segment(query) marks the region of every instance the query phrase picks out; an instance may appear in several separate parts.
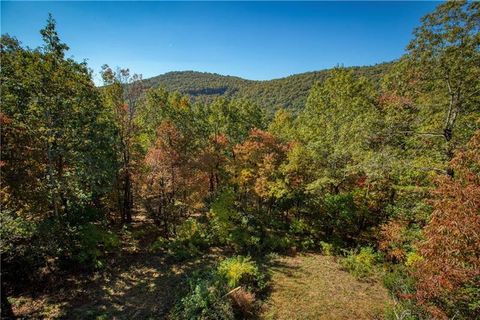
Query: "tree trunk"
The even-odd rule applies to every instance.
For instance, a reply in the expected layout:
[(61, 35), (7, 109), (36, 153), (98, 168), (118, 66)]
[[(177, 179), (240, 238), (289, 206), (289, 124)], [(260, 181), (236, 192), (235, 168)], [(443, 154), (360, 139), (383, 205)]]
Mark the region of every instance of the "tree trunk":
[(209, 192), (212, 193), (214, 192), (214, 179), (213, 175), (215, 174), (211, 173), (209, 175)]
[(125, 177), (124, 186), (123, 207), (122, 218), (122, 222), (125, 223), (131, 223), (132, 219), (133, 196), (132, 193), (132, 185), (129, 172), (127, 172)]
[(453, 135), (453, 131), (456, 120), (461, 111), (462, 105), (462, 101), (461, 92), (460, 88), (453, 90), (449, 82), (448, 84), (450, 98), (449, 105), (445, 122), (443, 133), (445, 139), (448, 143), (452, 139)]

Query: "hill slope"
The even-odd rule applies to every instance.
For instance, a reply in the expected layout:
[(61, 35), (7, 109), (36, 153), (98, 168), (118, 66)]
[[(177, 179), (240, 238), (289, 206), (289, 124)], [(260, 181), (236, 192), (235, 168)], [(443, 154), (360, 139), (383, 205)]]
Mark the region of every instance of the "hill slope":
[[(309, 90), (316, 81), (323, 81), (332, 69), (292, 75), (284, 78), (264, 81), (247, 80), (238, 77), (219, 75), (219, 74), (189, 71), (183, 71), (171, 72), (144, 80), (147, 88), (161, 86), (165, 87), (168, 91), (178, 91), (183, 94), (189, 95), (194, 101), (201, 102), (208, 102), (219, 96), (242, 98), (246, 98), (251, 100), (272, 111), (280, 107), (286, 108), (295, 112), (304, 106)], [(378, 84), (383, 75), (388, 71), (392, 63), (383, 63), (372, 66), (360, 67), (350, 67), (359, 76), (365, 76)]]

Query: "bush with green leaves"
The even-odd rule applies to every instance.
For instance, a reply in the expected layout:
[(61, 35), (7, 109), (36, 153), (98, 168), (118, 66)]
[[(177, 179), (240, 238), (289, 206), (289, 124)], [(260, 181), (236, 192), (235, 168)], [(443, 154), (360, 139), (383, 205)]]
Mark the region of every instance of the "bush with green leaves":
[(310, 232), (310, 226), (306, 220), (302, 218), (295, 218), (291, 220), (290, 225), (290, 231), (291, 233), (300, 235), (309, 234)]
[(189, 293), (179, 301), (171, 313), (170, 318), (174, 320), (206, 320), (212, 319), (225, 320), (234, 319), (234, 313), (230, 301), (225, 295), (227, 292), (227, 287), (225, 282), (213, 272), (208, 272), (204, 274), (194, 276), (189, 282)]
[(209, 247), (211, 241), (211, 237), (208, 233), (205, 225), (192, 218), (189, 218), (177, 227), (176, 237), (173, 239), (167, 239), (163, 237), (160, 237), (150, 244), (149, 249), (154, 252), (158, 251), (162, 251), (166, 253), (175, 260), (180, 261), (186, 260), (199, 255), (201, 252)]
[(211, 219), (211, 228), (217, 239), (219, 243), (223, 244), (228, 242), (228, 239), (231, 232), (235, 227), (236, 223), (240, 222), (241, 218), (234, 208), (235, 197), (233, 191), (234, 190), (227, 189), (219, 194), (217, 198), (215, 199), (211, 205), (210, 213)]
[(379, 259), (379, 255), (370, 247), (364, 247), (359, 250), (361, 251), (352, 250), (348, 251), (346, 257), (341, 260), (341, 265), (349, 272), (358, 279), (363, 279), (367, 278), (371, 276), (375, 273), (375, 264)]
[(19, 216), (7, 209), (3, 207), (0, 216), (0, 244), (2, 272), (2, 282), (13, 282), (24, 281), (31, 278), (35, 270), (45, 264), (45, 256), (43, 251), (41, 251), (38, 245), (38, 224), (29, 221)]
[(156, 252), (160, 251), (165, 253), (171, 258), (176, 261), (182, 261), (187, 260), (199, 255), (201, 252), (194, 244), (193, 242), (178, 239), (174, 239), (170, 240), (162, 237), (160, 237), (152, 243), (151, 243), (149, 248), (151, 252)]
[(195, 246), (199, 248), (208, 248), (211, 240), (211, 234), (208, 230), (208, 226), (204, 223), (200, 223), (197, 219), (193, 218), (189, 218), (182, 223), (177, 227), (176, 234), (176, 239), (186, 242), (192, 243)]
[(407, 320), (430, 319), (426, 312), (416, 303), (414, 299), (405, 299), (405, 297), (412, 297), (415, 293), (415, 280), (411, 274), (410, 266), (403, 264), (392, 264), (390, 263), (385, 265), (386, 267), (383, 273), (382, 278), (384, 286), (388, 289), (395, 303), (386, 308), (384, 316), (386, 320), (395, 320), (402, 319)]
[(289, 248), (293, 246), (295, 242), (293, 238), (288, 234), (280, 234), (272, 232), (266, 233), (266, 235), (261, 244), (261, 252), (287, 252)]
[(73, 260), (85, 265), (88, 267), (92, 266), (98, 268), (103, 267), (102, 255), (113, 250), (119, 246), (119, 238), (113, 233), (104, 229), (100, 226), (92, 223), (87, 223), (78, 227), (77, 236), (77, 240), (75, 243), (75, 248), (73, 252)]
[(323, 214), (320, 218), (323, 222), (323, 227), (326, 237), (338, 242), (342, 242), (358, 233), (358, 226), (359, 210), (356, 205), (352, 194), (348, 193), (342, 193), (344, 194), (326, 195), (323, 200)]
[[(230, 294), (235, 289), (239, 287), (243, 288), (244, 292), (250, 293), (261, 293), (265, 291), (267, 285), (266, 278), (259, 267), (250, 257), (240, 256), (235, 256), (221, 261), (216, 268), (211, 268), (197, 272), (188, 281), (189, 287), (188, 292), (177, 304), (172, 311), (170, 317), (175, 320), (180, 319), (235, 319), (241, 314)], [(258, 304), (254, 303), (254, 309), (257, 309)], [(256, 297), (252, 294), (251, 297)]]
[(409, 295), (414, 293), (415, 279), (410, 275), (409, 275), (407, 267), (398, 264), (396, 265), (389, 265), (389, 267), (384, 274), (382, 278), (384, 286), (395, 296), (404, 295)]
[(235, 252), (242, 253), (261, 252), (263, 238), (261, 230), (261, 226), (260, 222), (256, 220), (254, 215), (249, 212), (239, 212), (235, 206), (235, 195), (232, 189), (225, 189), (212, 204), (210, 212), (210, 225), (217, 242), (222, 245), (230, 246)]
[(260, 272), (255, 262), (249, 257), (240, 256), (236, 256), (224, 260), (220, 263), (217, 269), (218, 274), (225, 278), (229, 287), (234, 288), (238, 286), (242, 286), (252, 291), (262, 291), (265, 287), (265, 281), (264, 277)]
[(323, 255), (330, 256), (334, 254), (334, 246), (330, 243), (322, 241), (320, 242), (321, 250)]

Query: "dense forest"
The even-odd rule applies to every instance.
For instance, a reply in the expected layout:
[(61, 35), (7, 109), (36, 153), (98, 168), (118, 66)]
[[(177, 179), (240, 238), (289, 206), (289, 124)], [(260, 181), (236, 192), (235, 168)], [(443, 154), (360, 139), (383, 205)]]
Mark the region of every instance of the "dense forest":
[[(480, 319), (480, 2), (452, 2), (440, 3), (435, 11), (422, 18), (404, 55), (396, 61), (371, 67), (347, 68), (342, 67), (269, 81), (257, 81), (193, 72), (176, 72), (145, 80), (127, 69), (102, 67), (103, 86), (95, 86), (88, 65), (67, 57), (69, 48), (59, 37), (52, 16), (40, 32), (44, 45), (35, 49), (24, 47), (13, 35), (1, 36), (1, 227), (2, 317), (109, 319), (159, 318), (178, 319), (239, 319), (260, 317), (271, 290), (270, 268), (275, 257), (315, 252), (330, 257), (361, 282), (379, 281), (388, 289), (392, 301), (379, 316), (390, 319)], [(120, 262), (136, 267), (135, 252), (141, 251), (141, 262), (166, 261), (172, 280), (180, 268), (190, 268), (172, 292), (166, 291), (167, 307), (146, 310), (141, 301), (119, 307), (117, 314), (83, 309), (79, 314), (68, 311), (76, 305), (63, 303), (37, 314), (22, 313), (21, 300), (79, 285), (85, 277), (102, 277), (118, 269)], [(150, 283), (142, 282), (143, 290), (148, 293)], [(53, 299), (42, 298), (45, 305)]]
[[(296, 114), (304, 107), (310, 90), (315, 82), (323, 82), (328, 76), (331, 70), (310, 72), (288, 76), (284, 78), (265, 81), (255, 81), (229, 76), (191, 71), (171, 72), (155, 77), (143, 80), (146, 88), (162, 86), (169, 92), (177, 91), (182, 94), (189, 96), (193, 102), (211, 103), (216, 98), (221, 96), (229, 98), (245, 98), (257, 104), (266, 110), (267, 116), (271, 116), (280, 108), (286, 109)], [(377, 86), (380, 86), (381, 77), (390, 69), (391, 63), (384, 63), (373, 66), (344, 68), (352, 71), (356, 77), (364, 76)]]

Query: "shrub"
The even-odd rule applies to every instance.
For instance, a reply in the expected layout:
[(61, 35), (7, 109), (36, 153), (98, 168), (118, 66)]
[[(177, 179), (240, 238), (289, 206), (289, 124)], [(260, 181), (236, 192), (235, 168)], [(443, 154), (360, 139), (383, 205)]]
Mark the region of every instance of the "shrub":
[(386, 258), (394, 262), (402, 262), (406, 261), (408, 254), (414, 249), (412, 244), (420, 239), (420, 228), (416, 225), (411, 225), (406, 221), (396, 218), (381, 226), (379, 248), (386, 256)]
[(264, 248), (263, 244), (263, 233), (260, 231), (262, 224), (251, 212), (242, 212), (238, 211), (235, 205), (235, 195), (232, 189), (226, 189), (216, 198), (212, 204), (210, 212), (210, 230), (215, 235), (215, 239), (221, 244), (230, 246), (236, 253), (244, 253), (259, 252)]
[(359, 279), (366, 278), (370, 276), (374, 273), (375, 263), (378, 258), (378, 256), (371, 247), (362, 247), (358, 253), (354, 251), (349, 251), (346, 257), (343, 259), (341, 261), (342, 266), (354, 276)]
[(265, 238), (262, 243), (261, 250), (264, 252), (285, 252), (291, 247), (294, 242), (288, 235), (282, 236), (281, 236), (274, 234), (268, 234)]
[(303, 250), (309, 250), (314, 248), (315, 246), (315, 240), (311, 238), (307, 237), (307, 238), (301, 241), (300, 240), (299, 247)]
[(322, 216), (323, 222), (327, 237), (341, 242), (358, 234), (358, 209), (354, 201), (353, 195), (348, 193), (342, 193), (344, 194), (330, 195), (326, 195), (323, 201), (323, 209), (326, 213)]
[(257, 267), (255, 263), (251, 261), (250, 257), (236, 256), (225, 260), (221, 262), (217, 269), (219, 274), (223, 276), (226, 280), (228, 285), (232, 288), (240, 285), (244, 285), (248, 286), (255, 285), (257, 281), (259, 276), (259, 272)]
[(218, 240), (221, 244), (227, 243), (229, 235), (231, 234), (231, 231), (235, 229), (238, 224), (241, 220), (239, 215), (234, 208), (235, 197), (233, 191), (228, 189), (223, 192), (219, 194), (218, 198), (212, 203), (210, 212), (211, 216), (212, 229)]
[[(365, 195), (365, 191), (361, 188), (357, 188), (350, 191), (337, 194), (326, 194), (321, 202), (319, 221), (322, 223), (320, 227), (323, 232), (326, 239), (343, 246), (351, 246), (357, 244), (359, 240), (367, 242), (372, 239), (371, 229), (377, 226), (383, 218), (382, 207), (381, 203), (385, 201), (381, 197), (385, 190), (377, 189), (378, 183), (372, 183), (370, 187), (374, 188), (368, 192), (368, 196)], [(373, 199), (376, 197), (381, 199)]]
[(177, 228), (176, 231), (176, 238), (182, 240), (189, 240), (193, 238), (198, 234), (199, 230), (199, 226), (198, 222), (194, 219), (193, 218), (189, 218), (181, 223)]
[(322, 241), (320, 243), (321, 249), (323, 254), (329, 256), (334, 254), (334, 246), (332, 244)]
[(153, 242), (149, 246), (150, 251), (163, 251), (173, 259), (179, 261), (185, 260), (199, 255), (203, 249), (208, 248), (210, 240), (205, 229), (205, 226), (193, 218), (188, 219), (178, 226), (175, 239), (170, 240), (163, 237), (159, 237)]
[(431, 318), (426, 314), (425, 310), (417, 305), (414, 299), (415, 291), (415, 280), (412, 276), (409, 267), (402, 264), (388, 264), (389, 267), (383, 275), (383, 284), (390, 292), (395, 303), (387, 308), (385, 311), (385, 319), (390, 320), (399, 320), (401, 319), (406, 320), (429, 319)]
[(417, 253), (412, 251), (412, 252), (407, 253), (406, 258), (405, 265), (408, 267), (414, 267), (418, 262), (423, 261), (424, 258), (420, 255)]
[(73, 257), (74, 260), (88, 266), (93, 266), (97, 268), (103, 267), (103, 263), (101, 257), (104, 253), (112, 250), (118, 247), (119, 243), (119, 239), (114, 233), (104, 230), (100, 226), (90, 223), (82, 225), (78, 228), (78, 241), (74, 250)]
[(149, 250), (153, 252), (161, 251), (166, 249), (168, 245), (169, 240), (163, 237), (159, 237), (149, 245)]
[(172, 240), (174, 241), (169, 242), (167, 253), (170, 257), (177, 261), (181, 261), (189, 259), (199, 255), (200, 251), (193, 243), (182, 241), (176, 240)]
[[(225, 319), (244, 318), (253, 316), (258, 309), (255, 300), (255, 292), (260, 292), (266, 288), (265, 278), (255, 263), (249, 257), (237, 256), (222, 261), (217, 268), (211, 268), (195, 274), (189, 279), (189, 292), (177, 304), (171, 312), (171, 319)], [(233, 287), (242, 286), (239, 288), (233, 291)]]
[(184, 320), (205, 319), (212, 319), (225, 320), (234, 319), (233, 310), (229, 300), (224, 296), (225, 288), (222, 284), (216, 280), (213, 274), (210, 274), (203, 278), (195, 278), (190, 283), (190, 292), (175, 306), (171, 315), (172, 319)]
[(2, 206), (2, 211), (0, 215), (0, 235), (1, 269), (2, 283), (9, 283), (23, 281), (34, 277), (34, 272), (41, 266), (45, 264), (45, 252), (34, 238), (36, 231), (37, 225), (19, 216), (15, 218), (15, 213)]
[(170, 240), (160, 237), (150, 245), (149, 249), (154, 252), (158, 251), (162, 251), (168, 255), (168, 256), (176, 261), (181, 261), (186, 260), (199, 255), (201, 252), (194, 244), (193, 242), (177, 239)]
[(414, 292), (415, 282), (414, 278), (410, 275), (407, 267), (402, 265), (392, 265), (390, 269), (385, 272), (383, 276), (383, 283), (386, 288), (395, 296), (402, 297), (411, 296)]
[(300, 218), (301, 219), (294, 218), (290, 223), (290, 232), (295, 234), (299, 234), (302, 235), (310, 233), (310, 226), (304, 219)]

